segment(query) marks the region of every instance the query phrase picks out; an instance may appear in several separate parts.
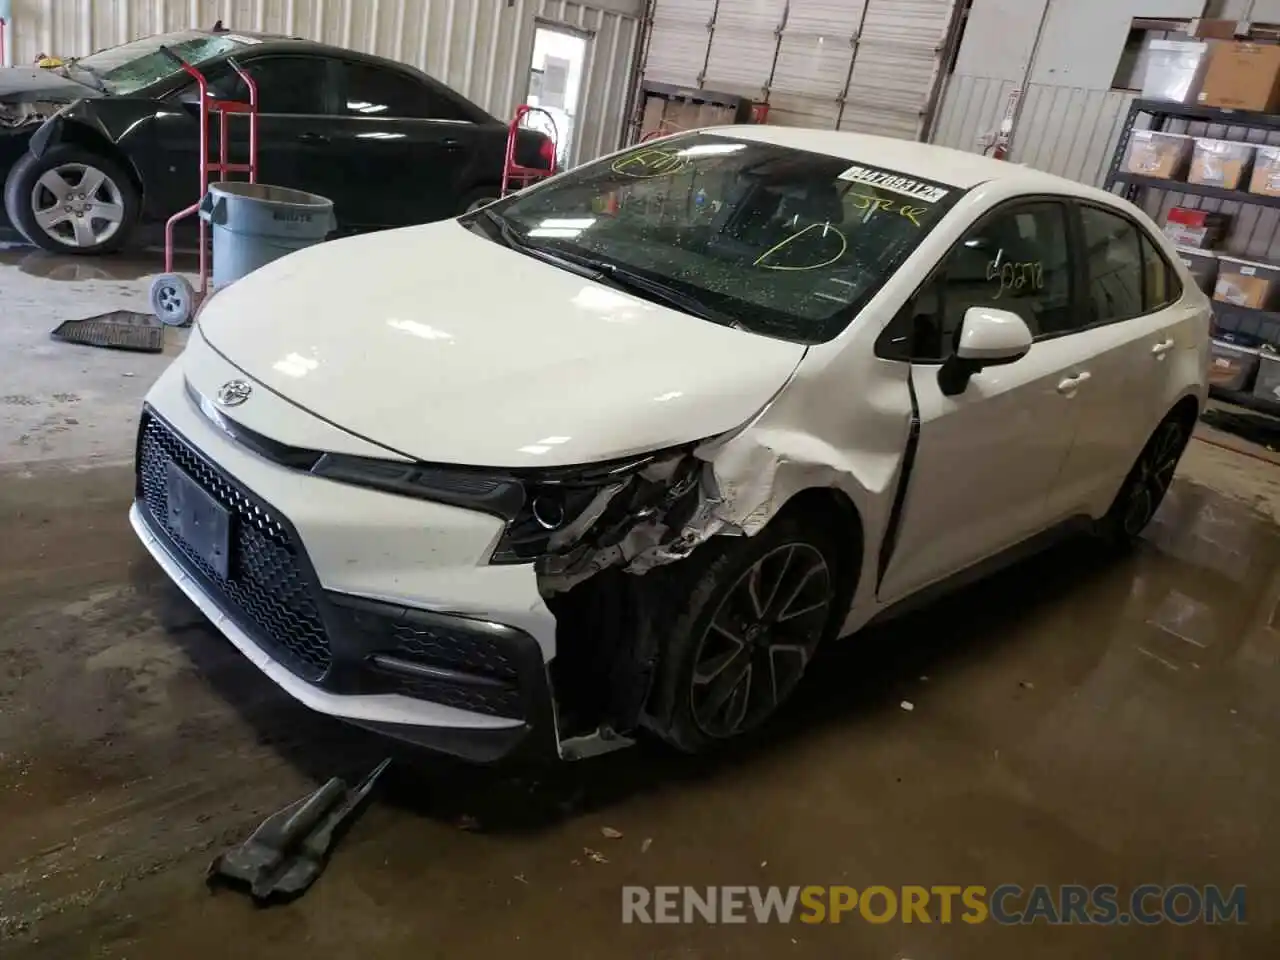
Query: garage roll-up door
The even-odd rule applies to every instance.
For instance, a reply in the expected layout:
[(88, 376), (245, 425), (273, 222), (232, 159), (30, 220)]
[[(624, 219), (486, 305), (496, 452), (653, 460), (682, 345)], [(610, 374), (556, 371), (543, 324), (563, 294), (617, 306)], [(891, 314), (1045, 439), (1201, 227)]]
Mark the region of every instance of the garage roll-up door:
[(915, 139), (923, 132), (956, 8), (955, 0), (656, 0), (644, 72), (645, 80), (744, 96), (770, 103), (769, 123), (844, 129)]

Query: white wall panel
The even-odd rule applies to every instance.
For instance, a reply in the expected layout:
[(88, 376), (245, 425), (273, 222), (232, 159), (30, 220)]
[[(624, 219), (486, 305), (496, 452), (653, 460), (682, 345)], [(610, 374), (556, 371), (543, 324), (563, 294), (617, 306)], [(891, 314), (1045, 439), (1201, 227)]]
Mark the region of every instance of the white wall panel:
[(769, 83), (778, 46), (778, 35), (786, 9), (786, 0), (722, 0), (716, 12), (703, 84), (708, 89), (740, 94), (755, 99), (762, 98)]
[(650, 81), (697, 88), (700, 84), (709, 49), (712, 22), (716, 9), (716, 0), (659, 0), (654, 12), (645, 65), (645, 75)]
[(31, 63), (40, 52), (66, 56), (80, 55), (153, 33), (193, 27), (209, 28), (219, 18), (231, 29), (286, 33), (401, 60), (423, 69), (504, 120), (526, 96), (535, 20), (569, 25), (589, 35), (588, 61), (573, 158), (577, 162), (616, 147), (620, 141), (643, 0), (596, 0), (592, 5), (559, 0), (363, 0), (14, 0), (13, 63)]

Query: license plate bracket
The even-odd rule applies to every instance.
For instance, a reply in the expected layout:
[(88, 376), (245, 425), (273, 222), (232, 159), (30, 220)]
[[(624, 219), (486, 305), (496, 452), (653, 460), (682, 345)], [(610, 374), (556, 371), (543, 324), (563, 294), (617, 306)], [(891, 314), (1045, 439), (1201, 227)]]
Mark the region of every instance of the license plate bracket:
[(183, 541), (196, 556), (206, 564), (224, 581), (230, 578), (231, 513), (175, 463), (169, 462), (167, 466), (166, 486), (167, 502), (167, 524), (172, 533)]

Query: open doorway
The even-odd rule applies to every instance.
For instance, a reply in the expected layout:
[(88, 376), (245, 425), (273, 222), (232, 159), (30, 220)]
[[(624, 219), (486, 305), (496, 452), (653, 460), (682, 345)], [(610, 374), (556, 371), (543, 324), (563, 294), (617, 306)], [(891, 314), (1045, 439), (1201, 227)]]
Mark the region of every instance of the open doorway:
[[(558, 148), (556, 165), (562, 168), (568, 165), (575, 139), (575, 127), (585, 71), (588, 37), (571, 29), (557, 27), (539, 22), (536, 26), (529, 82), (528, 104), (545, 109), (554, 120)], [(537, 126), (539, 120), (545, 123), (545, 118), (535, 115), (530, 118), (530, 126)]]

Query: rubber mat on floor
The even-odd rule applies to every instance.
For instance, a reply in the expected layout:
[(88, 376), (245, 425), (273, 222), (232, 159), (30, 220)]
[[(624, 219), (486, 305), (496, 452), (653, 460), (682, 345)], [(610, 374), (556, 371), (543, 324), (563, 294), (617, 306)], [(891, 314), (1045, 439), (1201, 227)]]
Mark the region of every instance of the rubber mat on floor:
[(126, 310), (119, 310), (83, 319), (66, 321), (52, 331), (51, 335), (54, 339), (66, 342), (114, 349), (154, 353), (163, 351), (164, 327), (154, 316)]

